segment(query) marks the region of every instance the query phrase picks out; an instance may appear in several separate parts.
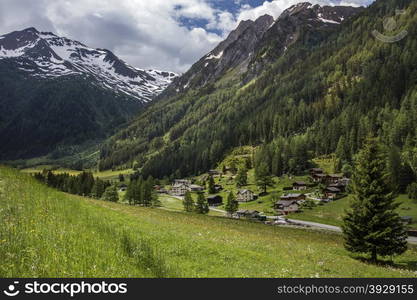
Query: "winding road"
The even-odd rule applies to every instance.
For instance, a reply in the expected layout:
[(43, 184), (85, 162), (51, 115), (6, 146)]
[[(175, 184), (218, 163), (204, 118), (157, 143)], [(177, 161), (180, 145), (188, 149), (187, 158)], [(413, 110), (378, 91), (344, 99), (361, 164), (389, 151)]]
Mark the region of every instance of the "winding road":
[[(335, 232), (342, 233), (342, 229), (339, 227), (331, 225), (313, 222), (300, 220), (292, 219), (286, 219), (291, 222), (296, 223), (303, 225), (308, 226), (313, 229), (326, 230), (332, 231)], [(411, 244), (416, 244), (417, 246), (417, 237), (415, 237), (409, 236), (408, 240), (407, 241)], [(212, 207), (210, 207), (210, 210), (226, 214), (226, 211)], [(271, 216), (267, 216), (268, 219), (275, 219), (276, 217)], [(182, 197), (174, 196), (174, 198), (176, 198), (183, 201)]]

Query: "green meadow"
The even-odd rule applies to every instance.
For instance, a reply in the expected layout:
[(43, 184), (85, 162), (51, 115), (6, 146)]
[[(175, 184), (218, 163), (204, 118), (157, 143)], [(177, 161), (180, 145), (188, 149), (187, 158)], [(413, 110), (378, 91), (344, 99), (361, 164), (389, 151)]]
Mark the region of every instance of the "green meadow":
[(340, 235), (303, 229), (274, 227), (246, 221), (139, 207), (101, 201), (65, 194), (49, 188), (37, 182), (28, 175), (12, 169), (0, 167), (0, 277), (417, 277), (417, 249), (413, 247), (390, 263), (373, 266), (358, 257), (351, 256), (343, 247), (343, 241)]
[[(327, 204), (319, 205), (311, 209), (305, 209), (300, 213), (294, 213), (289, 215), (290, 218), (321, 223), (330, 225), (341, 226), (343, 222), (343, 216), (345, 215), (345, 211), (349, 209), (351, 197), (353, 197), (350, 195), (346, 197), (332, 202)], [(402, 216), (407, 216), (412, 217), (412, 223), (408, 226), (413, 229), (417, 229), (417, 201), (408, 198), (407, 195), (399, 195), (396, 200), (398, 202), (401, 204), (397, 210), (398, 213)]]

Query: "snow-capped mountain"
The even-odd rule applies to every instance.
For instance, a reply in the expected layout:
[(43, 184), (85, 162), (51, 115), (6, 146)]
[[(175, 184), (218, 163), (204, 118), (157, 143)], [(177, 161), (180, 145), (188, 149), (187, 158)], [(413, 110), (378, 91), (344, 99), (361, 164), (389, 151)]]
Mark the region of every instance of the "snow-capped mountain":
[(16, 64), (18, 69), (40, 79), (55, 78), (65, 76), (83, 76), (95, 78), (94, 83), (104, 88), (133, 97), (143, 102), (149, 102), (160, 93), (177, 77), (176, 73), (153, 70), (143, 70), (130, 66), (108, 50), (90, 48), (80, 42), (61, 37), (49, 32), (40, 32), (34, 28), (27, 29), (0, 36), (0, 61), (6, 59), (11, 60)]
[(166, 92), (168, 94), (185, 91), (190, 88), (201, 87), (221, 77), (232, 69), (241, 74), (246, 74), (246, 81), (255, 77), (263, 71), (268, 65), (272, 64), (294, 44), (298, 41), (308, 44), (317, 43), (328, 35), (353, 16), (362, 11), (364, 7), (334, 6), (326, 6), (314, 5), (308, 2), (303, 2), (292, 6), (285, 10), (275, 21), (271, 15), (263, 15), (254, 21), (250, 20), (242, 21), (235, 30), (231, 32), (227, 38), (214, 49), (203, 57), (187, 72), (174, 82)]

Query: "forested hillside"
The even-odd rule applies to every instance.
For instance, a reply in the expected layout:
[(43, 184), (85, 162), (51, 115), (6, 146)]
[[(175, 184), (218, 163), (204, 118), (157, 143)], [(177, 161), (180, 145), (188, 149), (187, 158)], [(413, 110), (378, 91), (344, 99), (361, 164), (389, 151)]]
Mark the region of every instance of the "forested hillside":
[(53, 152), (59, 157), (66, 153), (59, 153), (59, 149), (88, 142), (102, 140), (116, 128), (131, 118), (133, 114), (142, 108), (141, 104), (128, 97), (118, 96), (113, 93), (95, 87), (88, 78), (71, 77), (62, 79), (40, 80), (28, 76), (21, 71), (11, 71), (11, 69), (4, 61), (0, 66), (0, 88), (2, 92), (0, 104), (0, 160), (29, 158), (43, 155)]
[[(232, 148), (242, 145), (263, 145), (264, 158), (273, 173), (296, 172), (306, 169), (309, 158), (336, 152), (339, 162), (338, 169), (349, 168), (352, 158), (368, 135), (376, 135), (391, 148), (392, 168), (408, 174), (408, 179), (417, 168), (417, 57), (417, 2), (409, 0), (380, 0), (336, 28), (323, 40), (313, 38), (317, 31), (308, 26), (299, 28), (298, 38), (275, 62), (248, 83), (243, 80), (245, 76), (232, 69), (221, 78), (202, 87), (162, 99), (141, 115), (131, 125), (110, 139), (102, 148), (100, 165), (101, 169), (135, 165), (142, 168), (143, 176), (152, 175), (158, 177), (168, 175), (183, 176), (200, 173), (215, 165)], [(373, 30), (383, 32), (383, 20), (393, 15), (397, 25), (395, 31), (384, 34), (394, 35), (404, 30), (408, 32), (406, 38), (394, 43), (383, 43), (372, 35)], [(405, 13), (396, 16), (396, 9), (405, 9)]]

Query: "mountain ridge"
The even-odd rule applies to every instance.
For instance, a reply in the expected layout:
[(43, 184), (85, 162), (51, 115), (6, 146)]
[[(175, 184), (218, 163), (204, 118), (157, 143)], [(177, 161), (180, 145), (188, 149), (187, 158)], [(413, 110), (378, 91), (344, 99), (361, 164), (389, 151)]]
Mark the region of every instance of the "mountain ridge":
[(34, 26), (20, 31), (16, 31), (0, 36), (0, 60), (9, 59), (15, 61), (19, 69), (41, 79), (68, 76), (90, 76), (94, 78), (97, 85), (132, 97), (144, 103), (149, 102), (166, 88), (178, 75), (172, 72), (139, 69), (129, 65), (119, 58), (111, 51), (99, 48), (93, 49), (80, 42), (56, 35), (50, 32), (39, 32)]
[[(235, 30), (230, 33), (226, 39), (192, 66), (186, 73), (181, 76), (167, 89), (166, 93), (171, 95), (175, 93), (183, 92), (192, 87), (195, 88), (203, 86), (218, 79), (231, 69), (238, 68), (238, 73), (243, 74), (250, 70), (245, 82), (254, 78), (259, 71), (282, 55), (291, 44), (297, 41), (304, 26), (316, 31), (323, 31), (326, 35), (343, 22), (364, 9), (363, 7), (337, 6), (326, 6), (314, 5), (308, 2), (302, 2), (287, 8), (276, 20), (268, 14), (261, 16), (254, 21), (250, 20), (241, 21)], [(259, 58), (264, 59), (260, 67)]]
[[(187, 90), (176, 93), (168, 93), (136, 118), (130, 125), (109, 139), (102, 147), (99, 169), (137, 167), (144, 176), (150, 175), (161, 178), (165, 176), (181, 177), (199, 174), (213, 168), (232, 148), (247, 145), (257, 147), (264, 144), (268, 150), (264, 157), (269, 159), (266, 163), (271, 173), (280, 176), (282, 171), (293, 174), (305, 170), (310, 158), (338, 152), (339, 170), (344, 164), (349, 165), (368, 134), (378, 134), (387, 145), (392, 144), (402, 151), (407, 151), (417, 143), (414, 123), (417, 113), (415, 102), (415, 71), (417, 64), (415, 57), (415, 18), (416, 4), (409, 0), (389, 0), (376, 2), (340, 24), (312, 21), (326, 28), (324, 32), (307, 26), (300, 29), (298, 37), (282, 56), (282, 45), (271, 44), (278, 55), (271, 55), (272, 62), (266, 65), (261, 56), (255, 56), (260, 68), (254, 79), (248, 80), (234, 68), (218, 79), (206, 82), (207, 74), (199, 74), (195, 66), (203, 66), (200, 60), (190, 71), (200, 76)], [(406, 30), (409, 36), (394, 44), (387, 44), (373, 38), (372, 31), (383, 27), (384, 19), (395, 14), (398, 8), (404, 9), (405, 13), (396, 17), (399, 31)], [(287, 164), (278, 172), (273, 166), (278, 161)], [(177, 84), (182, 84), (180, 77), (167, 91)], [(328, 16), (322, 15), (323, 20), (329, 20)], [(189, 80), (190, 72), (184, 78)]]

